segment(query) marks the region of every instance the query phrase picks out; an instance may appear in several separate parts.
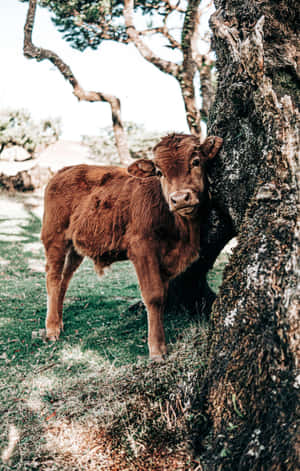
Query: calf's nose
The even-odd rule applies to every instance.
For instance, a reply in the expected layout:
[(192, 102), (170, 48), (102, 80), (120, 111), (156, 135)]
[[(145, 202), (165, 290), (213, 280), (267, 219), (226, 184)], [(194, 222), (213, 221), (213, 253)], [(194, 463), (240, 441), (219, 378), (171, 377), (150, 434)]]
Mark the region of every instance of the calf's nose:
[(170, 194), (170, 199), (174, 207), (180, 206), (184, 206), (184, 205), (189, 203), (191, 199), (191, 191), (189, 190), (180, 190), (182, 191), (177, 191)]

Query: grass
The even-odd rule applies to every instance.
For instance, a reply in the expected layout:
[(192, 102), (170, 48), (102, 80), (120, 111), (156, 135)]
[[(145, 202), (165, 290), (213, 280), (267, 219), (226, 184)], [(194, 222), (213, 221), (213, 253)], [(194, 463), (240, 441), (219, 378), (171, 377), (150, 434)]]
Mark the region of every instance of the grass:
[[(64, 309), (64, 332), (56, 344), (44, 340), (44, 326), (46, 311), (46, 299), (43, 250), (39, 240), (40, 224), (39, 198), (28, 195), (11, 198), (3, 193), (0, 208), (0, 415), (0, 470), (7, 470), (143, 470), (194, 469), (198, 465), (192, 460), (186, 445), (188, 432), (196, 416), (191, 405), (206, 365), (206, 329), (199, 321), (185, 313), (176, 316), (168, 312), (165, 321), (166, 334), (170, 349), (169, 357), (162, 365), (151, 364), (148, 360), (147, 341), (147, 320), (144, 309), (129, 309), (141, 298), (135, 273), (130, 262), (115, 264), (99, 282), (91, 262), (85, 261), (75, 275), (67, 293)], [(209, 277), (215, 289), (220, 282), (222, 267), (226, 262), (226, 258)]]

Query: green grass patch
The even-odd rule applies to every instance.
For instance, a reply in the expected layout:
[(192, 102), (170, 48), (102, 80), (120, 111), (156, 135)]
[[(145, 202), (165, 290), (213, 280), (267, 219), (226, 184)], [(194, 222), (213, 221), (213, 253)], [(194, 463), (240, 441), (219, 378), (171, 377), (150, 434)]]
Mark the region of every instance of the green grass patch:
[[(43, 334), (46, 312), (46, 298), (43, 249), (39, 239), (41, 224), (37, 209), (25, 199), (3, 196), (0, 211), (0, 413), (0, 470), (44, 470), (175, 469), (182, 458), (187, 467), (182, 469), (191, 469), (185, 442), (190, 425), (195, 419), (192, 403), (206, 366), (206, 328), (187, 313), (166, 315), (165, 326), (170, 352), (167, 360), (161, 364), (153, 364), (148, 361), (147, 340), (147, 321), (144, 309), (129, 309), (132, 305), (141, 299), (135, 272), (130, 262), (114, 264), (99, 281), (90, 261), (86, 260), (72, 279), (64, 305), (64, 331), (57, 343), (45, 341)], [(212, 284), (216, 287), (220, 282), (221, 270), (210, 275)]]

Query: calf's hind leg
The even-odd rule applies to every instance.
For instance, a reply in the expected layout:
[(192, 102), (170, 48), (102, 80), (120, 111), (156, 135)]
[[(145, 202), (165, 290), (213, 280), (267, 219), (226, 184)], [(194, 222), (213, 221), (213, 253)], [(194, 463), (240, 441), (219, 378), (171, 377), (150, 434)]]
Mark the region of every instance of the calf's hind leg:
[(67, 245), (64, 239), (60, 238), (55, 240), (46, 247), (46, 270), (47, 302), (46, 332), (47, 336), (50, 340), (57, 340), (59, 336), (62, 325), (62, 319), (59, 310), (59, 304), (62, 276), (67, 250)]
[(73, 274), (80, 264), (83, 258), (74, 251), (73, 247), (68, 249), (67, 244), (63, 239), (60, 244), (58, 240), (46, 250), (47, 264), (46, 262), (47, 280), (48, 308), (47, 312), (46, 327), (47, 337), (51, 340), (57, 340), (63, 327), (62, 315), (64, 298), (68, 285)]
[(58, 312), (60, 320), (61, 330), (63, 327), (63, 319), (62, 321), (63, 313), (63, 303), (66, 292), (70, 281), (73, 275), (76, 270), (80, 265), (83, 259), (83, 257), (76, 252), (72, 246), (69, 250), (66, 257), (63, 269), (59, 295), (58, 308)]

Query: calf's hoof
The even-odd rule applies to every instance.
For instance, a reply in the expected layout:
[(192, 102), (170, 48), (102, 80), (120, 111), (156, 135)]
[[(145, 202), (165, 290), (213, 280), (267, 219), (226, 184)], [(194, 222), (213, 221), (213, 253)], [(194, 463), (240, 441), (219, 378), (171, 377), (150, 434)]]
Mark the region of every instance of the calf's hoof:
[(46, 334), (47, 338), (51, 341), (55, 341), (58, 340), (61, 331), (63, 327), (63, 326), (62, 322), (61, 325), (55, 326), (47, 326), (46, 329)]
[(150, 361), (156, 363), (160, 363), (164, 361), (165, 357), (165, 355), (151, 355), (150, 357)]
[(153, 362), (163, 362), (167, 355), (167, 348), (165, 343), (160, 343), (155, 349), (154, 347), (150, 348), (149, 347), (150, 359)]

